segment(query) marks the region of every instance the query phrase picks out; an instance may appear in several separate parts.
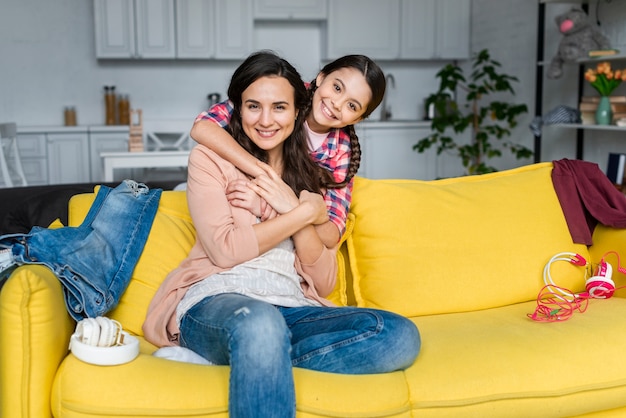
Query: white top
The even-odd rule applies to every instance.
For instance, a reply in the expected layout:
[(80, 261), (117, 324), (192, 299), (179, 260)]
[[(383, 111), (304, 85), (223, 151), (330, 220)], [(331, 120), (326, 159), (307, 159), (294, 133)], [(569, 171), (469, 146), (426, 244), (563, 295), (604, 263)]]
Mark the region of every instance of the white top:
[(295, 258), (293, 241), (289, 238), (267, 252), (249, 261), (236, 266), (229, 270), (212, 275), (191, 286), (177, 307), (176, 316), (179, 325), (182, 317), (192, 306), (209, 296), (225, 293), (236, 293), (267, 302), (274, 305), (290, 307), (307, 306), (322, 306), (316, 301), (305, 297), (301, 285), (301, 279), (294, 266)]
[(324, 133), (320, 134), (315, 132), (311, 129), (306, 121), (304, 123), (307, 133), (308, 143), (308, 147), (310, 151), (314, 151), (320, 148), (326, 139), (329, 133)]

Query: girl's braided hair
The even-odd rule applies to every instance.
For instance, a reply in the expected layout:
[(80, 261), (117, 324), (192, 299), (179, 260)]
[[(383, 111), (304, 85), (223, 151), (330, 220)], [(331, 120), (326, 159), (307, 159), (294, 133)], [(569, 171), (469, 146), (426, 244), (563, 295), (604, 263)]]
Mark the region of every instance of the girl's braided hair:
[[(372, 60), (366, 56), (362, 55), (347, 55), (325, 65), (320, 72), (321, 74), (328, 75), (335, 71), (345, 68), (352, 68), (358, 71), (364, 76), (366, 81), (372, 92), (372, 96), (362, 116), (362, 120), (366, 118), (378, 107), (382, 100), (385, 93), (386, 85), (385, 75), (380, 67)], [(344, 188), (356, 174), (359, 168), (361, 160), (361, 150), (359, 140), (355, 130), (354, 125), (347, 125), (344, 129), (350, 138), (351, 157), (347, 175), (343, 181), (337, 182), (329, 171), (322, 169), (322, 183), (325, 188)], [(316, 79), (313, 79), (308, 89), (310, 101), (305, 110), (306, 115), (310, 114), (313, 96), (317, 88)]]

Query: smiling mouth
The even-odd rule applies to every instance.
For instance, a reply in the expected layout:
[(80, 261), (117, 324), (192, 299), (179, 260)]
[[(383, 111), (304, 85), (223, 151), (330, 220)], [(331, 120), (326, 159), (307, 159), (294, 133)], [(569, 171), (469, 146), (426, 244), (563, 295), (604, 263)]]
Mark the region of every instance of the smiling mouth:
[(277, 133), (277, 130), (258, 130), (257, 128), (257, 133), (258, 133), (260, 137), (267, 138), (269, 138), (273, 136)]
[(321, 102), (321, 110), (323, 114), (327, 117), (331, 119), (337, 119), (334, 115), (324, 103), (325, 102)]

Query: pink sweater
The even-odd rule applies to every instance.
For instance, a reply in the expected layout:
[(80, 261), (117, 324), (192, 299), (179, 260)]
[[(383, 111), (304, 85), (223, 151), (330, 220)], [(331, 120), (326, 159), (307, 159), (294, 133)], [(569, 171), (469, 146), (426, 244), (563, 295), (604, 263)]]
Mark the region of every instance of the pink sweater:
[[(188, 171), (187, 196), (189, 209), (197, 234), (196, 241), (187, 258), (181, 262), (180, 266), (168, 275), (156, 293), (149, 306), (143, 329), (146, 339), (159, 347), (177, 345), (179, 331), (176, 321), (176, 307), (190, 286), (215, 273), (226, 270), (260, 255), (257, 239), (253, 227), (257, 218), (247, 210), (230, 206), (226, 198), (226, 188), (230, 181), (246, 177), (233, 165), (202, 145), (198, 145), (190, 152)], [(303, 279), (303, 290), (306, 297), (315, 300), (327, 306), (332, 306), (331, 302), (323, 298), (332, 292), (335, 285), (337, 269), (336, 258), (336, 248), (324, 250), (316, 262), (308, 265), (302, 264), (296, 256), (296, 269)]]

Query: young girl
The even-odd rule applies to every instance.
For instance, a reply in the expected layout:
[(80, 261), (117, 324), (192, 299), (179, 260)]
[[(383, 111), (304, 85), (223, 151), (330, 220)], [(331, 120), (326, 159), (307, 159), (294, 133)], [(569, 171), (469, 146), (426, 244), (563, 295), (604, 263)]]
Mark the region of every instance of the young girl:
[[(345, 230), (347, 214), (350, 206), (353, 178), (360, 165), (360, 146), (353, 125), (369, 116), (382, 101), (386, 86), (385, 76), (379, 66), (366, 56), (360, 55), (348, 55), (327, 64), (310, 84), (309, 91), (311, 98), (306, 110), (306, 121), (305, 126), (308, 132), (308, 144), (310, 155), (319, 165), (332, 174), (331, 178), (324, 182), (325, 198), (329, 216), (328, 222), (316, 228), (324, 243), (329, 246), (336, 244)], [(241, 148), (225, 129), (232, 114), (232, 106), (227, 102), (215, 105), (198, 116), (191, 132), (191, 138), (211, 149), (246, 173), (254, 177), (261, 175), (264, 171), (255, 158)]]
[[(268, 165), (262, 179), (249, 190), (248, 209), (232, 205), (227, 197), (229, 184), (247, 180), (246, 175), (229, 162), (202, 145), (195, 146), (190, 155), (187, 193), (189, 208), (197, 233), (197, 240), (188, 257), (166, 278), (151, 302), (143, 328), (146, 339), (158, 346), (184, 346), (215, 364), (230, 365), (229, 394), (229, 417), (295, 417), (295, 393), (292, 366), (328, 372), (360, 374), (388, 372), (405, 368), (412, 364), (419, 350), (420, 340), (416, 326), (404, 317), (385, 311), (352, 307), (334, 307), (324, 298), (334, 288), (337, 265), (335, 249), (324, 246), (313, 227), (327, 218), (326, 207), (320, 193), (319, 168), (308, 156), (306, 132), (303, 125), (307, 94), (297, 71), (284, 60), (270, 53), (263, 52), (251, 55), (234, 73), (228, 91), (235, 110), (229, 126), (237, 143)], [(262, 221), (257, 193), (278, 211), (279, 216)]]

